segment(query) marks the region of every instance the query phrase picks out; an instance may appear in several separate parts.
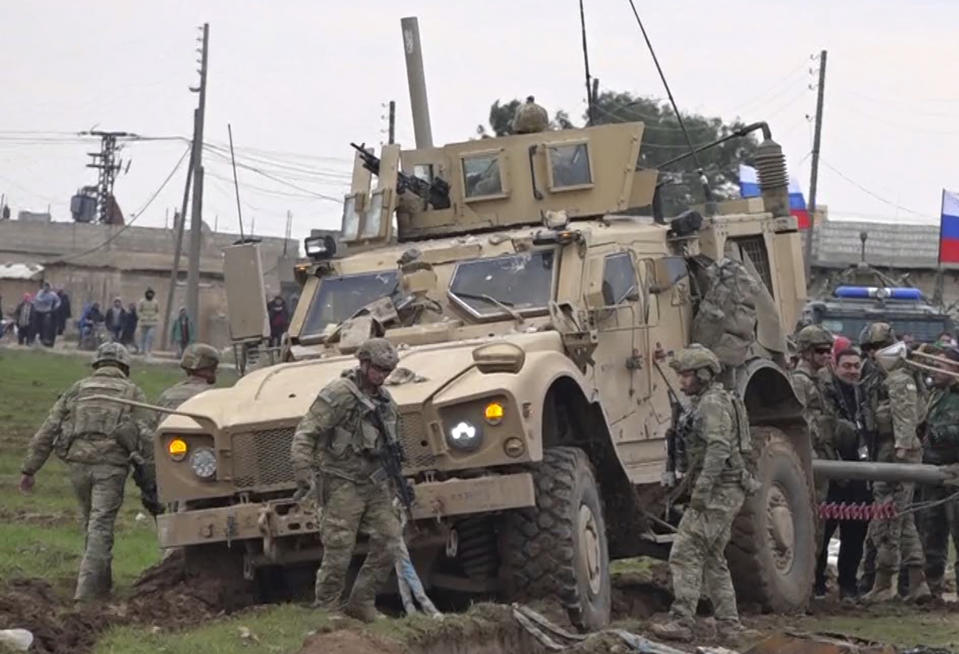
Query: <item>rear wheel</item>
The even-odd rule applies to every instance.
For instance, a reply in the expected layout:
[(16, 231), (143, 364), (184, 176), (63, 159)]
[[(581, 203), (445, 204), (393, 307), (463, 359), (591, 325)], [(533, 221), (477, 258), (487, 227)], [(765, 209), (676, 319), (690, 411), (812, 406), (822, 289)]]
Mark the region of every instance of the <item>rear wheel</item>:
[(753, 436), (757, 449), (757, 474), (761, 487), (757, 492), (748, 497), (734, 523), (732, 539), (726, 552), (737, 594), (742, 601), (758, 603), (766, 610), (785, 613), (800, 611), (807, 605), (811, 593), (815, 568), (815, 523), (812, 487), (807, 478), (799, 455), (787, 437), (778, 429), (766, 426), (753, 428)]
[(503, 567), (508, 595), (513, 599), (558, 599), (566, 609), (572, 624), (582, 630), (598, 629), (607, 625), (610, 618), (611, 597), (607, 540), (599, 489), (587, 456), (581, 449), (569, 447), (559, 447), (545, 450), (543, 462), (533, 471), (537, 506), (511, 511), (506, 514), (501, 542)]

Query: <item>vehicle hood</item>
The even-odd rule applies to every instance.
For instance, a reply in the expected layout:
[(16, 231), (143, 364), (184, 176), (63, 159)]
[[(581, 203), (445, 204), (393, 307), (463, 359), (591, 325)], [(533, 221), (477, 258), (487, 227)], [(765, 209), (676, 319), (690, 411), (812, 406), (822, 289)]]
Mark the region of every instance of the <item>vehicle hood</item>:
[[(249, 425), (280, 422), (296, 422), (306, 413), (319, 391), (327, 384), (358, 364), (354, 356), (341, 355), (327, 358), (280, 364), (255, 371), (242, 378), (231, 388), (210, 390), (195, 396), (179, 407), (181, 411), (206, 415), (214, 420), (222, 430), (238, 431)], [(472, 353), (475, 348), (486, 343), (508, 341), (518, 345), (528, 352), (562, 351), (561, 339), (556, 331), (520, 333), (489, 339), (478, 339), (400, 348), (399, 374), (394, 373), (394, 377), (407, 378), (396, 384), (389, 383), (386, 387), (403, 412), (416, 410), (445, 385), (472, 366)], [(172, 414), (160, 426), (164, 431), (175, 430), (202, 431), (192, 419)]]

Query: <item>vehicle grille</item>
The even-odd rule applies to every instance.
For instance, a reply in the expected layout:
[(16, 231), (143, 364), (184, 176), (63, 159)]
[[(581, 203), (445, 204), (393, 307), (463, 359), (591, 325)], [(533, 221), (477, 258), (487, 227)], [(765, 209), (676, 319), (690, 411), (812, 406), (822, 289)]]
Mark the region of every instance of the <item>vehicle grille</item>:
[(765, 242), (763, 236), (750, 237), (734, 239), (734, 242), (739, 245), (743, 253), (745, 253), (755, 267), (768, 291), (771, 295), (773, 291), (770, 264)]
[[(279, 486), (286, 486), (294, 483), (294, 475), (290, 455), (290, 450), (295, 427), (286, 427), (239, 434), (233, 437), (234, 484), (240, 489), (253, 488), (261, 489)], [(434, 467), (435, 456), (429, 446), (422, 417), (418, 412), (401, 415), (399, 434), (405, 456), (404, 471), (409, 473)]]
[(405, 455), (404, 471), (408, 473), (435, 467), (435, 457), (429, 445), (425, 426), (421, 413), (412, 412), (400, 415), (399, 436)]
[(291, 426), (235, 435), (232, 440), (233, 446), (234, 482), (237, 488), (257, 488), (258, 490), (274, 486), (282, 486), (294, 483), (294, 476), (290, 454), (290, 450), (295, 427)]

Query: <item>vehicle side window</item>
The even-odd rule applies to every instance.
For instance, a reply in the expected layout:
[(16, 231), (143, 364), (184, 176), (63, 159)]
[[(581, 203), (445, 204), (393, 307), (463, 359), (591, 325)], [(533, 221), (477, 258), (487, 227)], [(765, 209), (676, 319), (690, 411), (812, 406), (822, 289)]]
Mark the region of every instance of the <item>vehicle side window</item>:
[(604, 301), (607, 306), (611, 306), (623, 303), (630, 297), (634, 297), (638, 290), (636, 271), (631, 256), (625, 252), (607, 256), (604, 263), (603, 286), (602, 286)]
[(592, 184), (592, 176), (590, 167), (589, 152), (587, 142), (569, 144), (553, 145), (548, 146), (551, 180), (550, 191), (555, 191), (587, 187)]
[(504, 192), (501, 175), (499, 158), (496, 153), (485, 155), (474, 155), (463, 157), (462, 161), (466, 199), (472, 199), (481, 198), (489, 196), (501, 196)]

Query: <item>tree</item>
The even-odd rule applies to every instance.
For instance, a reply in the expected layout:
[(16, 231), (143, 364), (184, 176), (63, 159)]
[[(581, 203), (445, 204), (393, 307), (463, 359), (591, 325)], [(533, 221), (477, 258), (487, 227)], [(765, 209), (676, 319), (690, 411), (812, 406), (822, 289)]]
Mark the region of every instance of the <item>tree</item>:
[[(637, 165), (644, 168), (659, 168), (669, 160), (689, 152), (686, 140), (670, 105), (655, 98), (635, 96), (628, 92), (602, 91), (594, 104), (594, 125), (638, 121), (646, 124)], [(738, 164), (750, 162), (758, 142), (751, 137), (736, 138), (697, 154), (715, 200), (738, 197)], [(694, 158), (689, 157), (664, 169), (661, 174), (663, 204), (666, 215), (674, 215), (694, 204), (702, 204), (704, 197)], [(683, 114), (683, 119), (694, 147), (705, 145), (730, 134), (745, 125), (739, 120), (726, 124), (719, 118), (693, 114)], [(490, 108), (489, 121), (495, 136), (510, 135), (510, 121), (521, 100), (515, 99), (504, 103), (497, 100)], [(569, 129), (575, 127), (565, 110), (557, 110), (551, 123), (552, 129)], [(486, 129), (483, 125), (477, 127), (477, 135), (488, 137)], [(585, 125), (588, 117), (584, 114), (582, 120)]]

